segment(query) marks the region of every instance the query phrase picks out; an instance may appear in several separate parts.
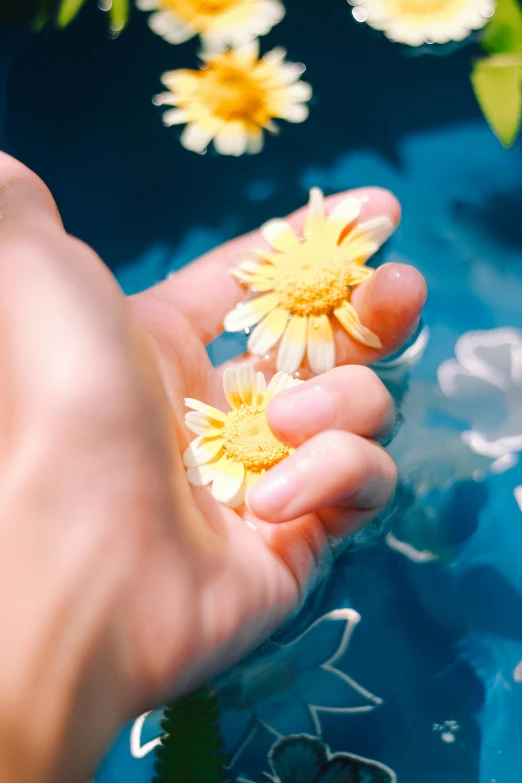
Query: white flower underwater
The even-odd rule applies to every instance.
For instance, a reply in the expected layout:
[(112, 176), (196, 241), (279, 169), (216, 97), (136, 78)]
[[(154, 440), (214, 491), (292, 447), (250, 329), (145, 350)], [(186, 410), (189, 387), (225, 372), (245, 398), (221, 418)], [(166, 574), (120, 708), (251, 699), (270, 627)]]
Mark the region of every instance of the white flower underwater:
[(269, 469), (294, 451), (277, 438), (269, 427), (267, 416), (267, 406), (273, 396), (302, 382), (284, 373), (277, 373), (267, 386), (263, 373), (257, 373), (247, 364), (238, 369), (227, 368), (222, 379), (226, 398), (232, 409), (228, 414), (195, 399), (187, 398), (184, 403), (191, 411), (185, 415), (185, 426), (198, 436), (189, 446), (183, 455), (189, 482), (196, 486), (205, 486), (211, 484), (212, 495), (218, 500), (234, 508), (243, 503), (247, 492), (261, 477)]
[(264, 145), (264, 130), (274, 133), (279, 131), (274, 119), (282, 119), (295, 123), (303, 122), (308, 116), (309, 111), (306, 104), (312, 97), (312, 87), (299, 79), (303, 69), (285, 60), (286, 51), (280, 47), (260, 57), (258, 41), (220, 53), (201, 53), (203, 63), (199, 70), (182, 69), (165, 73), (161, 78), (168, 90), (160, 95), (163, 104), (175, 106), (163, 114), (164, 125), (186, 124), (180, 140), (185, 149), (200, 153), (204, 152), (212, 141), (217, 152), (224, 155), (240, 156), (245, 153), (258, 154)]
[(239, 734), (228, 738), (227, 745), (236, 746), (231, 755), (231, 767), (254, 738), (258, 728), (267, 730), (276, 737), (290, 732), (321, 735), (321, 713), (344, 714), (368, 712), (381, 705), (382, 700), (360, 685), (340, 668), (343, 659), (348, 650), (353, 633), (361, 618), (356, 610), (344, 608), (331, 611), (317, 619), (303, 633), (288, 644), (269, 643), (267, 654), (258, 659), (244, 662), (217, 680), (216, 687), (222, 707), (222, 727), (226, 726), (227, 711), (244, 717), (238, 723), (242, 728)]
[[(350, 608), (341, 608), (322, 615), (289, 644), (267, 643), (269, 651), (261, 658), (243, 662), (217, 680), (215, 684), (221, 707), (220, 719), (227, 746), (234, 748), (229, 755), (231, 768), (254, 739), (260, 726), (277, 739), (285, 732), (290, 717), (291, 731), (311, 735), (321, 734), (320, 713), (345, 714), (368, 712), (383, 704), (382, 700), (364, 688), (338, 667), (348, 650), (353, 633), (361, 618), (358, 612)], [(143, 713), (132, 725), (129, 737), (131, 757), (142, 760), (160, 744), (163, 732), (161, 728), (162, 711)], [(239, 736), (227, 737), (227, 712), (242, 716)]]
[(463, 40), (474, 30), (482, 28), (493, 14), (495, 9), (494, 0), (347, 0), (355, 6), (354, 17), (359, 21), (364, 21), (374, 28), (383, 31), (391, 40), (414, 46), (418, 46), (428, 43), (444, 43)]
[(136, 4), (142, 11), (153, 11), (149, 19), (149, 25), (153, 31), (172, 44), (182, 43), (197, 35), (200, 36), (206, 48), (216, 50), (222, 49), (230, 44), (238, 46), (248, 42), (256, 36), (266, 34), (284, 18), (285, 9), (280, 0), (137, 0)]
[(339, 202), (330, 215), (326, 216), (323, 193), (319, 188), (312, 188), (303, 239), (299, 238), (287, 222), (279, 219), (270, 221), (261, 228), (261, 234), (274, 251), (255, 250), (230, 273), (243, 284), (260, 295), (236, 308), (225, 317), (224, 326), (226, 331), (233, 332), (256, 326), (249, 337), (248, 346), (250, 353), (263, 356), (280, 341), (277, 358), (277, 370), (293, 373), (300, 367), (306, 353), (310, 369), (318, 375), (335, 367), (335, 346), (333, 324), (337, 324), (360, 343), (375, 348), (381, 348), (380, 338), (362, 324), (357, 312), (351, 303), (351, 291), (376, 271), (365, 266), (366, 262), (393, 232), (393, 222), (384, 215), (360, 223), (361, 201), (352, 195)]
[(445, 362), (438, 368), (438, 380), (443, 393), (455, 403), (455, 414), (472, 422), (472, 428), (462, 434), (462, 439), (475, 453), (497, 459), (522, 451), (522, 331), (510, 328), (501, 328), (488, 331), (468, 332), (457, 341), (455, 349), (456, 358)]

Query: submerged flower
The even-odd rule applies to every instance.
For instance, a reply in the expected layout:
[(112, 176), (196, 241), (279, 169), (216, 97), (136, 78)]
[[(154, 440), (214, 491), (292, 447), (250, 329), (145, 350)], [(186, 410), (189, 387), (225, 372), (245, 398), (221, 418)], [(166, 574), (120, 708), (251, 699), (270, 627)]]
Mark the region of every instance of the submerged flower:
[(253, 257), (242, 262), (232, 273), (241, 283), (262, 294), (232, 311), (225, 318), (225, 330), (231, 332), (247, 329), (257, 324), (249, 338), (248, 349), (251, 353), (263, 356), (281, 339), (277, 359), (277, 369), (292, 373), (299, 368), (306, 352), (311, 370), (318, 374), (335, 367), (335, 348), (332, 317), (357, 341), (374, 348), (382, 347), (379, 338), (362, 324), (350, 300), (352, 290), (373, 274), (374, 270), (363, 266), (391, 233), (393, 225), (388, 217), (379, 217), (357, 224), (361, 211), (361, 202), (352, 196), (341, 201), (329, 216), (325, 216), (323, 193), (317, 188), (312, 188), (303, 240), (299, 239), (288, 223), (282, 220), (272, 220), (262, 227), (261, 234), (276, 252), (256, 251)]
[(260, 58), (258, 43), (254, 43), (218, 54), (203, 54), (204, 64), (199, 70), (177, 70), (163, 74), (162, 81), (170, 91), (162, 94), (163, 103), (178, 107), (165, 112), (163, 118), (165, 125), (187, 124), (181, 136), (181, 143), (186, 149), (203, 153), (212, 140), (218, 153), (237, 156), (247, 152), (253, 154), (261, 151), (263, 144), (263, 130), (278, 131), (272, 119), (279, 118), (298, 123), (304, 121), (308, 115), (307, 102), (313, 93), (310, 85), (299, 80), (301, 69), (285, 60), (285, 49), (275, 49)]
[(155, 11), (148, 20), (152, 30), (173, 44), (182, 43), (199, 34), (207, 48), (223, 48), (229, 44), (240, 45), (259, 35), (267, 34), (272, 27), (281, 21), (285, 13), (284, 7), (279, 0), (137, 0), (137, 6), (144, 11)]
[(199, 436), (185, 450), (184, 459), (189, 481), (196, 486), (205, 486), (212, 483), (212, 494), (218, 500), (234, 508), (244, 501), (246, 493), (261, 477), (268, 470), (292, 453), (292, 449), (278, 439), (269, 427), (267, 416), (267, 406), (273, 396), (301, 382), (284, 373), (277, 373), (267, 386), (264, 375), (260, 372), (256, 373), (249, 365), (243, 365), (239, 369), (227, 368), (223, 377), (224, 393), (232, 409), (228, 414), (197, 400), (186, 398), (185, 405), (192, 410), (185, 416), (186, 427)]
[(425, 43), (444, 43), (463, 40), (474, 30), (482, 28), (493, 14), (495, 5), (494, 0), (353, 0), (348, 0), (359, 9), (356, 18), (367, 23), (376, 29), (384, 31), (390, 39), (414, 46), (419, 46)]
[(474, 452), (497, 460), (522, 451), (522, 331), (515, 329), (502, 327), (486, 331), (468, 332), (461, 336), (455, 346), (456, 359), (447, 360), (439, 366), (437, 376), (441, 390), (447, 399), (454, 402), (454, 407), (447, 410), (456, 416), (472, 422), (472, 429), (462, 433), (462, 440)]

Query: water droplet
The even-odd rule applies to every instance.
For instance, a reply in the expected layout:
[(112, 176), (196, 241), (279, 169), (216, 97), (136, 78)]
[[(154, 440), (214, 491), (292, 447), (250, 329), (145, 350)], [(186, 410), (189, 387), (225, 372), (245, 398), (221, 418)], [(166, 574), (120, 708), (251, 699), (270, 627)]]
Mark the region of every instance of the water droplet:
[(107, 12), (108, 11), (112, 8), (112, 0), (98, 0), (98, 8), (103, 11)]
[(152, 99), (152, 103), (157, 106), (163, 105), (164, 101), (164, 96), (161, 94), (156, 94), (158, 95), (154, 95)]

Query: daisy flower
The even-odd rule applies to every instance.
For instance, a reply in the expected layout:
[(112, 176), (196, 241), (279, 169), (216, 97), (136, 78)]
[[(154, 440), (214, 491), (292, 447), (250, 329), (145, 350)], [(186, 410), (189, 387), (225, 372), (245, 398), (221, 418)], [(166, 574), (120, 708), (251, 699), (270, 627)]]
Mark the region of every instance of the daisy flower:
[(463, 40), (474, 30), (482, 28), (493, 14), (495, 7), (495, 0), (348, 0), (355, 7), (354, 15), (357, 20), (366, 22), (376, 29), (384, 31), (390, 39), (413, 46), (419, 46), (426, 43), (444, 43)]
[(250, 335), (247, 346), (250, 353), (263, 356), (281, 339), (277, 357), (277, 370), (294, 373), (300, 367), (306, 351), (309, 365), (314, 374), (325, 372), (335, 367), (335, 346), (332, 322), (337, 322), (358, 342), (374, 348), (382, 347), (379, 338), (362, 324), (356, 311), (350, 301), (352, 290), (375, 272), (364, 265), (393, 231), (392, 221), (386, 217), (378, 217), (361, 223), (357, 222), (361, 212), (361, 202), (353, 196), (343, 199), (326, 218), (323, 193), (317, 188), (312, 187), (303, 239), (298, 238), (288, 223), (282, 220), (271, 220), (261, 228), (261, 233), (275, 252), (259, 250), (241, 262), (231, 273), (239, 282), (262, 294), (238, 306), (225, 317), (224, 327), (227, 332), (243, 331), (257, 325)]
[(182, 43), (199, 34), (206, 48), (223, 49), (229, 44), (240, 45), (259, 35), (264, 35), (283, 19), (286, 10), (279, 0), (137, 0), (137, 5), (141, 10), (154, 12), (149, 19), (150, 28), (170, 43), (177, 44)]
[(313, 93), (310, 85), (299, 80), (301, 71), (299, 67), (285, 61), (286, 51), (280, 48), (275, 49), (260, 58), (258, 41), (218, 54), (202, 54), (203, 66), (198, 70), (176, 70), (163, 75), (162, 80), (169, 91), (161, 95), (162, 102), (177, 107), (164, 113), (163, 120), (166, 125), (187, 124), (181, 136), (181, 143), (187, 149), (202, 153), (213, 139), (217, 151), (222, 154), (235, 155), (259, 153), (263, 145), (263, 130), (278, 131), (272, 119), (279, 118), (298, 123), (304, 121), (308, 115), (307, 102)]
[(263, 373), (254, 371), (250, 366), (244, 365), (239, 368), (226, 368), (223, 378), (224, 393), (231, 408), (228, 414), (194, 399), (188, 398), (184, 402), (191, 411), (185, 415), (185, 426), (198, 436), (189, 446), (184, 454), (184, 463), (187, 468), (188, 481), (197, 487), (211, 484), (212, 495), (218, 500), (232, 507), (237, 507), (243, 503), (247, 492), (266, 472), (294, 451), (278, 439), (269, 427), (267, 416), (267, 406), (273, 396), (302, 382), (284, 373), (277, 373), (267, 386)]

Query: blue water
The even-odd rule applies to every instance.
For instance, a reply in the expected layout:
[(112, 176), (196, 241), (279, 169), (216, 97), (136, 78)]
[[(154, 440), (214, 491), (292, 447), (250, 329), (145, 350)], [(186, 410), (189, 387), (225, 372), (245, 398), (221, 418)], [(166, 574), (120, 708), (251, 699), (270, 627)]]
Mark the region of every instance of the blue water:
[[(505, 152), (491, 134), (476, 106), (467, 80), (473, 46), (443, 57), (408, 57), (402, 49), (354, 23), (345, 2), (288, 1), (288, 18), (267, 37), (266, 45), (286, 44), (291, 59), (304, 61), (316, 93), (309, 121), (301, 126), (285, 126), (261, 156), (236, 160), (185, 153), (150, 101), (164, 70), (196, 63), (194, 44), (173, 47), (152, 36), (140, 14), (116, 42), (106, 39), (103, 15), (92, 8), (65, 35), (48, 31), (36, 39), (20, 39), (8, 83), (3, 147), (35, 169), (52, 188), (68, 229), (93, 245), (115, 272), (127, 293), (144, 289), (213, 246), (305, 203), (307, 188), (318, 184), (328, 193), (370, 183), (392, 189), (404, 205), (403, 225), (382, 254), (382, 260), (403, 260), (420, 268), (431, 290), (423, 318), (430, 334), (424, 354), (407, 372), (400, 369), (382, 374), (401, 403), (406, 424), (390, 450), (398, 460), (404, 482), (395, 516), (374, 540), (356, 541), (337, 562), (330, 577), (297, 618), (239, 668), (216, 683), (222, 697), (222, 721), (227, 750), (234, 761), (231, 775), (258, 781), (260, 772), (271, 772), (267, 751), (284, 735), (320, 735), (333, 754), (351, 753), (385, 766), (367, 766), (361, 780), (377, 780), (375, 770), (406, 783), (518, 783), (521, 773), (522, 672), (515, 674), (522, 657), (522, 517), (515, 491), (522, 483), (516, 448), (499, 462), (472, 449), (460, 435), (472, 429), (487, 433), (490, 444), (522, 433), (522, 384), (513, 359), (522, 341), (522, 169), (522, 145)], [(488, 382), (483, 402), (471, 406), (460, 393), (444, 395), (437, 380), (463, 334), (481, 331), (471, 340), (490, 377), (501, 377), (500, 389)], [(98, 771), (97, 783), (148, 783), (152, 776), (153, 754), (131, 757), (128, 726)], [(147, 716), (137, 745), (158, 737), (160, 714)], [(211, 347), (215, 362), (238, 348), (230, 339)], [(332, 671), (325, 668), (348, 632), (354, 632)], [(261, 672), (270, 686), (257, 692), (251, 684)], [(280, 672), (291, 672), (290, 687)]]

